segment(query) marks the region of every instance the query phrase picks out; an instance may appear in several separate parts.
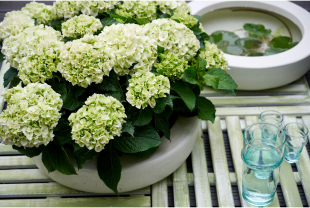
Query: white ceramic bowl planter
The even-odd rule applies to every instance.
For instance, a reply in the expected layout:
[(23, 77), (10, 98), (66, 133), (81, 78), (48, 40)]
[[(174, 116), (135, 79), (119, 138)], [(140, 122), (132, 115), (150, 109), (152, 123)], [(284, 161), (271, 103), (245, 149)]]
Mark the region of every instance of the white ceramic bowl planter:
[[(156, 152), (148, 158), (141, 159), (133, 156), (127, 155), (121, 156), (121, 162), (122, 168), (121, 179), (118, 185), (118, 192), (126, 192), (146, 187), (163, 179), (172, 173), (186, 160), (193, 148), (197, 137), (201, 134), (201, 127), (200, 120), (196, 117), (185, 118), (183, 117), (179, 117), (171, 129), (171, 142), (163, 137), (162, 142)], [(75, 168), (78, 175), (65, 175), (56, 171), (48, 173), (41, 159), (41, 155), (33, 158), (33, 160), (39, 169), (48, 176), (57, 182), (71, 188), (83, 191), (97, 193), (113, 193), (111, 189), (109, 189), (99, 177), (97, 171), (97, 158), (94, 159), (85, 163), (82, 169), (78, 170), (75, 162), (73, 158), (70, 158)]]
[[(281, 1), (274, 2), (258, 1), (196, 1), (189, 4), (193, 14), (202, 16), (201, 22), (204, 27), (205, 31), (209, 34), (217, 30), (224, 30), (231, 31), (242, 27), (244, 23), (264, 24), (266, 28), (270, 28), (273, 32), (280, 29), (281, 25), (276, 25), (277, 23), (284, 24), (292, 32), (293, 41), (299, 41), (299, 44), (287, 51), (277, 54), (269, 56), (249, 57), (236, 56), (225, 54), (231, 70), (227, 72), (231, 75), (238, 85), (240, 90), (260, 90), (278, 87), (294, 81), (306, 73), (310, 68), (310, 13), (293, 3)], [(242, 9), (243, 14), (223, 10), (231, 10)], [(248, 17), (244, 12), (245, 10), (248, 10)]]

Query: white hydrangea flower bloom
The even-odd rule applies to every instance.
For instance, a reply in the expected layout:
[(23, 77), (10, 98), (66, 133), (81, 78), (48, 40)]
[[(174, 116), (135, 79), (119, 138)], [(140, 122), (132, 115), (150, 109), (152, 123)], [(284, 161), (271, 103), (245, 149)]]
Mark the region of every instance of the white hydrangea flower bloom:
[(99, 0), (81, 0), (76, 2), (79, 9), (83, 14), (92, 16), (96, 16), (101, 13), (108, 12), (116, 7), (114, 6), (116, 5), (120, 2), (119, 1), (111, 0), (107, 1)]
[(162, 0), (158, 0), (160, 1), (156, 1), (156, 3), (159, 7), (162, 13), (169, 14), (170, 14), (168, 8), (172, 9), (174, 12), (177, 9), (181, 11), (183, 11), (183, 13), (190, 13), (190, 9), (186, 2), (183, 0), (172, 0), (168, 1)]
[(189, 60), (196, 55), (200, 47), (199, 41), (191, 30), (184, 25), (173, 20), (169, 19), (157, 19), (148, 24), (144, 25), (144, 30), (145, 34), (155, 41), (155, 45), (158, 45), (165, 48), (165, 54), (170, 52), (178, 55), (181, 59), (183, 58)]
[(82, 37), (87, 34), (93, 34), (97, 31), (103, 27), (99, 19), (96, 18), (92, 16), (82, 15), (78, 15), (80, 16), (76, 16), (63, 23), (62, 24), (62, 32), (64, 37), (73, 37), (78, 38)]
[(146, 18), (150, 20), (152, 20), (156, 19), (156, 2), (154, 1), (137, 0), (135, 1), (124, 1), (123, 4), (120, 4), (116, 6), (118, 7), (115, 11), (117, 14), (125, 17), (138, 18)]
[(150, 71), (154, 62), (156, 61), (157, 57), (157, 45), (153, 43), (151, 39), (144, 34), (142, 26), (135, 24), (118, 24), (105, 27), (99, 36), (107, 45), (111, 47), (116, 58), (115, 63), (114, 69), (118, 75), (122, 76), (127, 74), (131, 75), (138, 71)]
[(72, 139), (81, 147), (85, 146), (90, 150), (95, 149), (96, 152), (100, 152), (109, 141), (109, 140), (114, 139), (114, 136), (120, 136), (122, 127), (122, 124), (126, 122), (123, 118), (126, 118), (125, 109), (123, 105), (116, 99), (112, 97), (98, 94), (95, 94), (88, 98), (84, 105), (75, 113), (71, 114), (68, 119), (72, 128)]
[(1, 52), (5, 55), (6, 59), (10, 64), (13, 68), (18, 68), (20, 63), (22, 59), (28, 55), (33, 55), (36, 53), (35, 50), (39, 44), (47, 40), (61, 40), (62, 38), (60, 32), (55, 30), (52, 27), (41, 25), (37, 26), (33, 26), (27, 28), (16, 36), (11, 36), (5, 39), (3, 43), (2, 51)]
[(74, 1), (61, 0), (57, 0), (59, 1), (54, 2), (53, 7), (53, 12), (57, 20), (63, 18), (68, 19), (73, 17), (78, 14), (80, 10), (79, 9), (78, 5), (78, 1), (72, 0)]
[(28, 27), (34, 26), (35, 21), (29, 16), (24, 12), (20, 11), (13, 11), (6, 13), (6, 14), (3, 21), (0, 24), (0, 40), (3, 40), (9, 37), (17, 35), (21, 32)]
[(53, 130), (56, 126), (61, 115), (59, 112), (63, 104), (63, 102), (58, 93), (57, 93), (47, 84), (32, 83), (23, 88), (19, 87), (15, 87), (6, 91), (4, 95), (5, 100), (8, 104), (7, 109), (0, 114), (0, 136), (3, 140), (2, 143), (8, 145), (15, 145), (19, 147), (23, 146), (26, 147), (37, 147), (42, 144), (47, 145), (54, 138)]
[(90, 35), (86, 35), (81, 39), (75, 40), (71, 42), (67, 42), (65, 45), (65, 48), (60, 55), (60, 61), (61, 61), (58, 65), (58, 71), (60, 71), (63, 77), (74, 85), (76, 84), (85, 88), (93, 82), (97, 83), (101, 83), (103, 80), (103, 76), (108, 76), (110, 71), (114, 65), (114, 57), (112, 49), (107, 46), (98, 36)]
[(44, 83), (47, 79), (52, 78), (52, 73), (57, 71), (57, 66), (59, 62), (60, 53), (63, 49), (64, 43), (59, 41), (47, 39), (42, 43), (37, 46), (34, 53), (26, 56), (27, 57), (23, 58), (18, 68), (19, 73), (18, 76), (22, 80), (24, 84), (28, 84), (32, 82), (40, 82)]
[(207, 61), (207, 65), (206, 68), (220, 68), (224, 70), (225, 71), (229, 70), (228, 65), (228, 63), (223, 53), (220, 49), (218, 49), (217, 45), (209, 42), (210, 41), (205, 41), (205, 51), (201, 49), (199, 53), (200, 57), (206, 60)]
[(162, 75), (156, 76), (153, 73), (149, 72), (144, 73), (142, 72), (138, 72), (133, 75), (131, 79), (129, 79), (129, 87), (127, 88), (126, 99), (132, 106), (136, 106), (139, 110), (142, 106), (142, 110), (143, 109), (149, 105), (153, 108), (155, 107), (156, 103), (155, 99), (158, 98), (167, 96), (165, 94), (170, 94), (170, 83), (168, 78)]
[(32, 2), (27, 4), (26, 5), (26, 6), (21, 9), (22, 11), (26, 13), (34, 19), (37, 19), (37, 23), (40, 24), (50, 24), (53, 19), (55, 19), (55, 15), (53, 11), (53, 6), (47, 5), (43, 3)]

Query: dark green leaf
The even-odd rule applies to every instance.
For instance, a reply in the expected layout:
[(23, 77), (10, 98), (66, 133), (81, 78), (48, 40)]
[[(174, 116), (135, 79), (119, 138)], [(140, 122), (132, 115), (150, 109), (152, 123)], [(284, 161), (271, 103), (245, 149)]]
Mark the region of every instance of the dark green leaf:
[(170, 139), (170, 128), (168, 120), (162, 115), (160, 114), (154, 114), (155, 126), (156, 130), (159, 131), (163, 132), (165, 136), (169, 141)]
[(132, 154), (135, 156), (139, 158), (145, 158), (150, 156), (156, 152), (156, 150), (160, 147), (156, 146), (158, 147), (151, 148), (145, 151), (140, 152)]
[(37, 156), (42, 152), (45, 147), (44, 145), (41, 145), (38, 147), (27, 148), (23, 147), (18, 147), (14, 145), (11, 147), (16, 150), (22, 154), (26, 155), (26, 156), (31, 158)]
[(152, 108), (153, 111), (158, 114), (162, 113), (165, 109), (165, 108), (167, 105), (171, 107), (172, 108), (173, 108), (173, 104), (171, 96), (168, 94), (167, 93), (166, 97), (156, 99), (156, 104), (154, 108)]
[(55, 25), (59, 25), (60, 24), (61, 25), (64, 21), (64, 19), (61, 19), (57, 20), (52, 20), (51, 25), (51, 26)]
[(225, 46), (230, 45), (234, 45), (236, 40), (240, 39), (239, 38), (239, 36), (232, 32), (221, 30), (220, 31), (216, 31), (211, 34), (209, 42), (214, 43), (221, 49)]
[(161, 143), (161, 139), (156, 131), (153, 127), (149, 125), (150, 126), (136, 127), (135, 130), (135, 135), (134, 137), (130, 137), (124, 136), (114, 138), (113, 143), (116, 148), (121, 151), (125, 153), (135, 153), (139, 152), (144, 151), (157, 146)]
[(10, 67), (5, 73), (3, 79), (4, 79), (3, 86), (6, 87), (7, 87), (10, 82), (11, 82), (14, 77), (18, 75), (18, 70), (12, 67)]
[(128, 121), (122, 125), (122, 132), (126, 132), (132, 136), (134, 136), (134, 129), (135, 127), (133, 126), (131, 121)]
[(272, 32), (271, 31), (270, 29), (265, 29), (265, 27), (263, 25), (259, 24), (245, 23), (247, 24), (244, 24), (243, 28), (249, 32), (249, 36), (252, 37), (256, 38), (259, 37), (263, 37), (268, 35)]
[(247, 51), (244, 47), (237, 45), (228, 45), (223, 47), (222, 46), (222, 51), (225, 53), (233, 55), (237, 55), (240, 56), (246, 53)]
[(80, 100), (79, 97), (84, 93), (86, 89), (78, 86), (77, 85), (73, 86), (72, 84), (69, 84), (68, 89), (69, 87), (69, 91), (67, 96), (63, 104), (63, 108), (67, 109), (71, 111), (72, 111), (84, 104), (84, 101)]
[(77, 163), (77, 165), (78, 169), (82, 169), (83, 165), (88, 161), (91, 160), (98, 155), (100, 154), (94, 150), (89, 150), (89, 149), (85, 147), (81, 147), (77, 145), (74, 150), (74, 157)]
[(172, 115), (173, 109), (169, 107), (164, 108), (166, 109), (160, 114), (163, 115), (168, 121), (171, 115)]
[(172, 9), (168, 8), (167, 8), (171, 16), (173, 16), (173, 14), (174, 14)]
[(157, 51), (158, 55), (162, 53), (164, 53), (164, 47), (160, 47), (162, 46), (157, 45)]
[(48, 151), (43, 151), (42, 154), (42, 161), (48, 172), (49, 173), (55, 171), (56, 169), (54, 168), (50, 159), (50, 156)]
[(126, 19), (125, 24), (135, 24), (137, 23), (133, 20), (135, 19), (133, 19), (129, 17), (129, 18)]
[(102, 20), (101, 18), (101, 23), (103, 26), (103, 27), (107, 26), (111, 26), (113, 24), (117, 24), (121, 23), (116, 20), (112, 18), (103, 18)]
[(277, 54), (285, 51), (289, 49), (274, 48), (271, 48), (266, 50), (264, 55), (267, 56)]
[(196, 99), (194, 92), (192, 90), (186, 83), (182, 82), (172, 82), (171, 85), (171, 90), (175, 91), (181, 98), (184, 102), (188, 108), (188, 109), (192, 111), (195, 107)]
[(210, 74), (206, 74), (204, 77), (204, 83), (208, 86), (212, 87), (213, 89), (218, 90), (219, 80), (220, 79), (216, 76)]
[[(194, 66), (191, 67), (188, 67), (184, 72), (182, 78), (182, 80), (191, 84), (195, 84), (199, 86), (202, 90), (203, 88), (202, 84), (200, 84), (198, 80), (197, 75), (196, 67)], [(206, 70), (206, 68), (203, 69)]]
[(230, 75), (228, 73), (221, 69), (217, 68), (212, 68), (207, 71), (207, 74), (212, 75), (218, 78), (219, 79), (218, 88), (218, 89), (227, 90), (233, 90), (237, 88), (238, 86), (234, 81)]
[(116, 151), (113, 147), (113, 145), (110, 145), (106, 148), (101, 152), (100, 152), (98, 160), (97, 165), (98, 174), (100, 178), (105, 184), (108, 187), (116, 194), (118, 195), (118, 193), (117, 186), (119, 182), (121, 177), (121, 173), (122, 169), (119, 157)]
[(133, 121), (133, 126), (143, 126), (148, 125), (151, 121), (153, 117), (153, 115), (152, 110), (148, 107), (147, 107), (143, 109), (138, 109), (134, 107), (131, 107), (127, 114), (129, 118)]
[(198, 112), (197, 117), (202, 120), (208, 120), (212, 122), (212, 123), (214, 122), (216, 109), (215, 108), (211, 101), (203, 97), (197, 97), (197, 104)]
[(68, 42), (78, 39), (74, 37), (64, 37), (63, 40), (65, 43)]
[(199, 21), (201, 21), (201, 19), (202, 17), (198, 15), (191, 15)]
[(261, 47), (263, 43), (260, 39), (256, 38), (251, 38), (252, 37), (248, 38), (241, 38), (235, 41), (236, 45), (242, 46), (243, 47), (247, 49), (257, 49)]
[(116, 14), (113, 14), (109, 13), (109, 14), (111, 18), (120, 19), (124, 22), (126, 22), (127, 18)]
[(14, 87), (16, 87), (21, 81), (21, 79), (17, 76), (15, 76), (12, 81), (11, 84), (11, 88)]
[(59, 84), (51, 85), (51, 86), (53, 90), (61, 95), (61, 99), (64, 101), (65, 100), (67, 95), (67, 91), (66, 84), (64, 83), (57, 83)]
[(158, 5), (157, 8), (156, 13), (157, 19), (164, 18), (169, 18), (172, 16), (168, 14), (163, 14), (160, 9)]
[(72, 144), (74, 143), (72, 139), (71, 130), (71, 125), (70, 127), (69, 122), (66, 118), (62, 117), (61, 117), (58, 122), (57, 126), (54, 129), (54, 135), (55, 135), (54, 139), (57, 144), (61, 146), (67, 143)]
[(47, 153), (47, 155), (49, 158), (50, 162), (54, 169), (55, 169), (61, 173), (66, 175), (77, 174), (67, 154), (63, 148), (62, 146), (50, 144), (44, 149), (43, 153)]
[(246, 56), (264, 56), (264, 53), (251, 53)]
[(145, 18), (144, 18), (135, 18), (135, 21), (140, 25), (145, 25), (146, 24), (151, 22), (147, 19)]
[(35, 26), (39, 25), (37, 23), (37, 19), (34, 19), (35, 22), (34, 23)]
[(291, 47), (291, 39), (290, 37), (282, 36), (278, 36), (280, 37), (276, 37), (271, 40), (269, 45), (272, 49), (273, 48), (290, 49)]
[(0, 63), (4, 61), (5, 59), (4, 53), (3, 55), (1, 52), (0, 50)]

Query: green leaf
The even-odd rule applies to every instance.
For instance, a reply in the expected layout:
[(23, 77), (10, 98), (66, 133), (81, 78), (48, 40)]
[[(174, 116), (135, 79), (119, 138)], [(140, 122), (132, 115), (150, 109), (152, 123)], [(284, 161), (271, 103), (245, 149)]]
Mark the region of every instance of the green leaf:
[(248, 38), (241, 38), (235, 41), (236, 45), (238, 45), (247, 49), (257, 49), (261, 47), (263, 43), (260, 39), (256, 38), (251, 38), (252, 37)]
[(16, 87), (21, 81), (21, 79), (17, 76), (15, 76), (12, 81), (11, 84), (11, 88), (14, 87)]
[[(50, 164), (51, 164), (53, 168), (63, 174), (68, 175), (77, 174), (67, 154), (63, 148), (64, 147), (62, 147), (58, 145), (54, 145), (50, 143), (43, 151), (44, 154), (49, 157)], [(42, 159), (43, 161), (43, 157), (42, 155)]]
[(131, 121), (128, 121), (122, 125), (122, 130), (120, 130), (124, 133), (125, 132), (131, 135), (132, 136), (134, 136), (134, 129), (135, 127), (133, 126)]
[(57, 144), (61, 146), (67, 143), (72, 144), (74, 144), (74, 142), (72, 139), (71, 130), (71, 126), (69, 125), (69, 121), (65, 118), (61, 117), (58, 122), (57, 126), (54, 129), (54, 135), (55, 135), (54, 139)]
[(158, 114), (162, 113), (165, 109), (165, 108), (167, 105), (171, 107), (172, 108), (173, 108), (173, 104), (171, 96), (168, 94), (167, 93), (166, 97), (156, 99), (156, 104), (154, 108), (152, 108), (153, 112), (157, 113)]
[(68, 42), (78, 39), (74, 37), (64, 37), (63, 40), (65, 43)]
[(93, 149), (94, 150), (90, 150), (86, 147), (81, 147), (77, 145), (76, 146), (74, 149), (74, 157), (77, 163), (77, 165), (78, 169), (82, 169), (83, 165), (88, 161), (91, 160), (98, 155), (99, 155), (99, 152), (97, 152)]
[(64, 101), (66, 99), (67, 93), (66, 83), (60, 83), (52, 85), (51, 86), (53, 90), (61, 95), (61, 99)]
[(140, 25), (145, 25), (146, 24), (151, 22), (147, 19), (145, 18), (144, 18), (135, 18), (135, 21)]
[(289, 49), (274, 48), (271, 48), (266, 50), (264, 55), (267, 56), (277, 54), (285, 51)]
[(43, 151), (42, 154), (42, 161), (48, 172), (49, 173), (55, 171), (56, 169), (54, 168), (50, 159), (50, 156), (48, 151)]
[(4, 61), (5, 59), (4, 53), (3, 55), (1, 52), (0, 50), (0, 63)]
[(162, 46), (157, 45), (157, 51), (158, 55), (162, 53), (164, 53), (164, 47), (160, 47)]
[(238, 86), (229, 74), (223, 70), (218, 68), (212, 68), (207, 71), (207, 74), (212, 75), (218, 78), (219, 79), (218, 88), (218, 89), (227, 90), (233, 90), (237, 88)]
[(80, 100), (79, 97), (80, 96), (84, 93), (86, 89), (78, 86), (77, 85), (73, 86), (72, 84), (69, 84), (68, 88), (69, 88), (68, 94), (63, 104), (63, 108), (67, 109), (71, 111), (73, 111), (84, 104), (84, 101)]
[(219, 80), (220, 79), (216, 76), (210, 74), (206, 74), (204, 77), (204, 83), (208, 86), (212, 87), (213, 89), (218, 90)]
[(269, 46), (272, 48), (274, 48), (289, 49), (295, 46), (296, 44), (295, 42), (293, 46), (291, 44), (291, 39), (290, 37), (282, 36), (278, 36), (280, 37), (276, 37), (271, 40)]
[(243, 25), (243, 28), (249, 32), (249, 36), (252, 37), (256, 38), (260, 37), (269, 36), (267, 35), (271, 34), (271, 30), (269, 29), (265, 29), (264, 25), (258, 24), (247, 23)]
[(127, 18), (116, 14), (113, 14), (109, 13), (109, 14), (111, 18), (120, 19), (125, 22), (126, 22)]
[(169, 107), (164, 108), (166, 109), (160, 114), (163, 115), (168, 121), (171, 116), (173, 112), (173, 109)]
[(194, 66), (190, 67), (188, 67), (184, 72), (182, 78), (183, 81), (191, 84), (197, 85), (201, 88), (199, 89), (203, 89), (203, 87), (201, 83), (199, 83), (197, 76), (197, 74), (196, 67)]
[(197, 97), (197, 104), (198, 112), (197, 117), (202, 120), (208, 120), (212, 122), (212, 123), (214, 122), (216, 109), (215, 108), (211, 101), (203, 97)]
[(10, 67), (5, 73), (3, 79), (4, 79), (3, 86), (6, 87), (8, 86), (11, 81), (12, 81), (14, 77), (18, 75), (18, 70), (12, 67)]
[(51, 27), (56, 30), (60, 32), (62, 31), (62, 23), (65, 22), (64, 19), (59, 19), (61, 20), (53, 20), (51, 23)]
[(35, 22), (34, 23), (35, 26), (39, 25), (37, 23), (37, 19), (34, 19)]
[(36, 156), (40, 155), (43, 150), (45, 147), (44, 145), (40, 145), (39, 147), (26, 148), (22, 146), (23, 147), (18, 147), (14, 145), (11, 147), (16, 150), (22, 154), (26, 155), (26, 156), (31, 158)]
[(184, 102), (188, 108), (188, 109), (192, 111), (195, 107), (196, 99), (194, 92), (192, 90), (186, 83), (182, 82), (172, 82), (171, 85), (171, 90), (175, 91), (181, 98)]
[(240, 56), (246, 53), (247, 51), (244, 47), (237, 45), (226, 45), (228, 46), (223, 46), (222, 49), (223, 52), (228, 54)]
[(125, 24), (136, 24), (136, 23), (133, 19), (129, 17), (129, 18), (126, 19)]
[(163, 14), (160, 9), (158, 5), (157, 7), (156, 12), (157, 19), (164, 18), (169, 18), (172, 16), (169, 14)]
[(131, 107), (128, 112), (129, 113), (126, 113), (128, 117), (132, 120), (133, 124), (133, 126), (143, 126), (147, 125), (152, 121), (153, 115), (152, 110), (148, 107), (147, 107), (143, 109), (138, 109), (134, 107)]
[(239, 38), (239, 36), (232, 32), (221, 30), (220, 30), (212, 33), (210, 37), (210, 42), (215, 44), (221, 49), (225, 46), (230, 45), (234, 45), (236, 40), (240, 39)]
[(153, 127), (149, 125), (150, 126), (136, 127), (135, 130), (135, 135), (134, 137), (124, 136), (114, 138), (113, 143), (116, 148), (121, 151), (125, 153), (135, 153), (139, 152), (144, 151), (157, 146), (161, 143), (161, 139), (156, 131)]
[(200, 22), (202, 17), (198, 15), (191, 15), (198, 20)]
[(156, 146), (158, 147), (151, 148), (145, 151), (140, 152), (132, 154), (135, 156), (139, 158), (145, 158), (150, 156), (156, 152), (156, 150), (160, 147)]
[(118, 193), (117, 186), (119, 182), (121, 177), (121, 173), (122, 169), (119, 157), (116, 151), (113, 147), (114, 146), (110, 144), (110, 145), (101, 152), (100, 152), (98, 160), (97, 165), (98, 174), (100, 178), (105, 184), (108, 187), (116, 194), (118, 195)]
[(264, 53), (260, 53), (256, 52), (258, 53), (251, 53), (246, 56), (264, 56)]
[(102, 20), (101, 18), (101, 23), (103, 27), (108, 26), (110, 26), (114, 24), (118, 24), (121, 23), (116, 20), (112, 18), (103, 18)]
[(169, 8), (167, 8), (171, 16), (173, 16), (174, 12), (173, 14), (173, 10), (168, 7)]
[(168, 121), (163, 115), (159, 114), (154, 114), (155, 126), (156, 130), (159, 131), (163, 132), (165, 136), (169, 141), (170, 139), (170, 126)]

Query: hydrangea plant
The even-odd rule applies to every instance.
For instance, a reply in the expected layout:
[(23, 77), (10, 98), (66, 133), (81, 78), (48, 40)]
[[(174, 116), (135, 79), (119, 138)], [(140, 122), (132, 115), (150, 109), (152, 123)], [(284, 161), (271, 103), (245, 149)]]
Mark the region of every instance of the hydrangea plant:
[(52, 7), (39, 3), (29, 3), (22, 10), (8, 13), (0, 26), (0, 40), (3, 40), (0, 61), (6, 60), (11, 66), (4, 75), (4, 87), (11, 87), (4, 95), (8, 107), (0, 115), (0, 135), (4, 144), (13, 145), (13, 148), (31, 158), (42, 154), (42, 161), (49, 172), (57, 171), (68, 175), (77, 173), (69, 158), (74, 157), (78, 169), (82, 168), (84, 163), (99, 156), (97, 167), (99, 176), (108, 187), (118, 194), (117, 186), (121, 176), (120, 157), (125, 157), (129, 154), (139, 157), (147, 157), (154, 153), (163, 139), (170, 139), (170, 128), (179, 116), (196, 116), (200, 119), (213, 122), (215, 118), (215, 108), (211, 101), (200, 95), (201, 90), (208, 87), (234, 94), (237, 85), (226, 72), (229, 68), (222, 51), (208, 41), (210, 37), (203, 30), (199, 16), (190, 14), (190, 9), (184, 1), (175, 0), (169, 1), (106, 1), (100, 0), (88, 1), (55, 1)]

